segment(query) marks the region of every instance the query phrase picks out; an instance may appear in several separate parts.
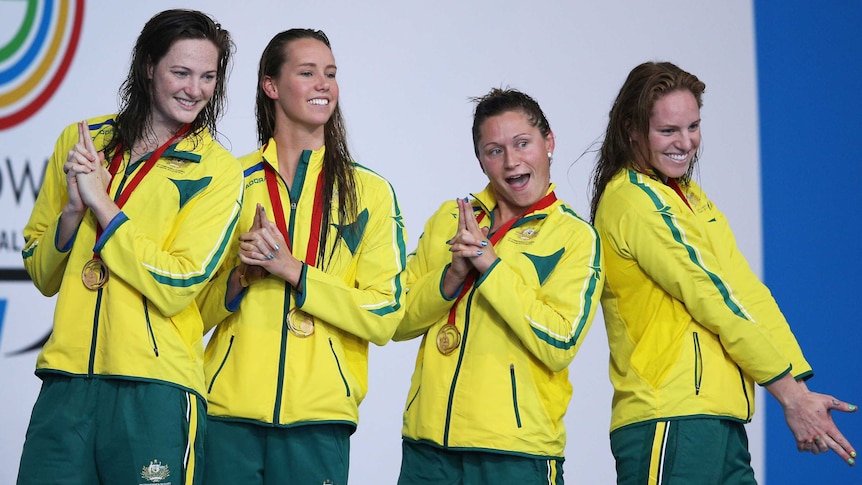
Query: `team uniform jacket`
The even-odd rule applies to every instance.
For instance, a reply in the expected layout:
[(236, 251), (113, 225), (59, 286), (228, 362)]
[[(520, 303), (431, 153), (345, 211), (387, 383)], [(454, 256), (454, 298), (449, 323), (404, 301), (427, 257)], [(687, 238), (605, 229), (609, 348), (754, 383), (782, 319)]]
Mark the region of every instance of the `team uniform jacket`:
[[(405, 233), (399, 207), (390, 184), (380, 176), (357, 164), (355, 170), (359, 214), (356, 221), (341, 222), (333, 209), (325, 259), (314, 266), (304, 265), (300, 293), (280, 278), (271, 275), (245, 288), (238, 303), (225, 301), (228, 278), (238, 264), (238, 244), (231, 250), (234, 260), (224, 268), (202, 296), (205, 320), (217, 327), (206, 350), (209, 408), (211, 418), (280, 426), (327, 423), (358, 424), (358, 407), (367, 391), (368, 341), (382, 346), (390, 339), (403, 313), (401, 273), (406, 263)], [(278, 175), (278, 185), (293, 255), (305, 261), (310, 233), (316, 181), (322, 169), (324, 149), (304, 151), (290, 191)], [(268, 219), (275, 221), (265, 178), (265, 164), (278, 169), (274, 139), (263, 148), (240, 159), (245, 172), (245, 200), (240, 221), (240, 234), (251, 228), (257, 202), (264, 206)], [(314, 318), (314, 334), (303, 339), (290, 333), (286, 324), (288, 311), (297, 307)], [(332, 242), (338, 237), (333, 253)]]
[[(167, 149), (152, 170), (144, 178), (97, 241), (95, 216), (89, 210), (66, 248), (58, 248), (56, 237), (62, 209), (69, 197), (63, 168), (67, 155), (78, 140), (77, 125), (67, 126), (57, 142), (31, 216), (24, 230), (23, 264), (36, 286), (46, 297), (58, 294), (52, 332), (37, 361), (37, 374), (56, 373), (72, 376), (121, 378), (171, 384), (204, 396), (203, 349), (203, 323), (194, 298), (223, 261), (239, 217), (242, 193), (241, 169), (236, 159), (205, 131), (187, 137)], [(96, 291), (85, 288), (81, 276), (83, 267), (97, 251), (109, 269), (110, 276), (105, 286)], [(145, 158), (131, 164), (127, 154), (108, 190), (114, 200), (140, 169)], [(113, 131), (114, 115), (90, 119), (90, 129), (97, 151), (106, 145)]]
[[(457, 233), (458, 209), (455, 200), (444, 203), (426, 224), (416, 251), (409, 256), (407, 270), (407, 310), (394, 338), (399, 341), (423, 336), (405, 407), (403, 438), (454, 450), (490, 451), (532, 457), (562, 459), (565, 445), (564, 417), (572, 392), (567, 370), (592, 322), (602, 290), (601, 273), (602, 258), (598, 236), (592, 226), (578, 217), (568, 205), (558, 200), (550, 206), (522, 217), (494, 247), (498, 259), (474, 284), (457, 305), (455, 323), (462, 336), (461, 346), (448, 356), (440, 353), (435, 342), (439, 329), (446, 325), (453, 302), (442, 293), (442, 279), (452, 258), (447, 241)], [(485, 213), (479, 227), (490, 227), (496, 199), (490, 186), (475, 196), (474, 213)]]
[(610, 375), (614, 388), (611, 431), (633, 423), (692, 417), (721, 418), (749, 422), (754, 412), (754, 381), (765, 386), (789, 372), (797, 379), (811, 377), (811, 369), (769, 290), (761, 283), (739, 251), (725, 216), (718, 210), (694, 181), (681, 188), (691, 209), (674, 189), (655, 177), (624, 169), (609, 182), (598, 206), (595, 221), (604, 248), (606, 277), (602, 303), (611, 354)]

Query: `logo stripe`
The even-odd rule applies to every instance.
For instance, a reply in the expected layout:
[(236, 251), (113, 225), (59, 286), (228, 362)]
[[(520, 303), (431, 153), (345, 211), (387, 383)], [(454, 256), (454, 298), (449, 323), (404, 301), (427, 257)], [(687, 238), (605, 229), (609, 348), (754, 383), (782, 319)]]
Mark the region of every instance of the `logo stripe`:
[[(57, 69), (43, 90), (33, 99), (23, 107), (6, 116), (0, 116), (0, 130), (11, 127), (24, 121), (41, 109), (56, 91), (66, 74), (70, 66), (79, 42), (83, 23), (84, 5), (84, 0), (75, 0), (75, 11), (67, 46)], [(36, 91), (41, 80), (45, 78), (47, 72), (54, 63), (68, 27), (69, 6), (72, 0), (61, 0), (57, 26), (48, 51), (30, 77), (24, 81), (21, 85), (8, 94), (0, 95), (0, 107), (10, 106), (31, 91)], [(46, 6), (45, 17), (48, 17), (48, 7)], [(48, 0), (48, 4), (54, 3)]]
[(37, 0), (29, 0), (24, 19), (20, 28), (13, 38), (4, 46), (0, 50), (0, 64), (6, 61), (11, 57), (19, 50), (26, 39), (33, 25), (37, 9)]
[[(38, 53), (42, 50), (48, 37), (52, 22), (53, 8), (54, 0), (46, 0), (36, 34), (33, 40), (25, 52), (18, 61), (8, 68), (0, 71), (0, 84), (6, 84), (22, 74), (27, 70), (37, 57)], [(57, 27), (65, 30), (65, 22)], [(60, 13), (64, 18), (66, 12)], [(61, 8), (66, 7), (65, 1)], [(52, 56), (46, 56), (47, 59)]]

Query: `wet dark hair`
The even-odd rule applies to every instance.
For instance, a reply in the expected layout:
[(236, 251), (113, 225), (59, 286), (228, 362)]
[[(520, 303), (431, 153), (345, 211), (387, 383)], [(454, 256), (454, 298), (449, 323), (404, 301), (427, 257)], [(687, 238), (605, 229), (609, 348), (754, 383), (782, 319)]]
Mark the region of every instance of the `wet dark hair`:
[(547, 138), (551, 131), (548, 121), (538, 103), (530, 96), (520, 91), (513, 89), (493, 88), (490, 92), (483, 96), (470, 99), (476, 103), (472, 128), (472, 133), (475, 156), (479, 158), (479, 146), (482, 125), (487, 119), (511, 111), (516, 111), (524, 113), (532, 126), (538, 128), (543, 138)]
[(116, 122), (115, 134), (105, 148), (105, 154), (113, 152), (119, 143), (128, 151), (135, 142), (146, 134), (153, 111), (154, 95), (148, 73), (167, 53), (176, 41), (184, 39), (201, 39), (211, 41), (219, 51), (216, 82), (212, 97), (190, 126), (189, 134), (195, 134), (206, 128), (215, 136), (217, 121), (222, 115), (226, 102), (226, 87), (231, 57), (235, 49), (230, 34), (208, 15), (196, 10), (174, 9), (158, 13), (146, 23), (138, 37), (133, 51), (129, 73), (120, 90), (120, 107)]
[[(649, 148), (636, 140), (649, 140), (649, 122), (656, 101), (669, 93), (681, 90), (687, 90), (693, 94), (697, 102), (698, 107), (702, 107), (702, 96), (706, 85), (695, 76), (668, 62), (646, 62), (637, 66), (630, 72), (610, 110), (608, 125), (592, 177), (592, 195), (590, 220), (594, 222), (597, 206), (606, 186), (619, 171), (625, 168), (639, 169), (638, 163), (648, 160), (651, 155)], [(688, 184), (699, 157), (699, 152), (693, 156), (687, 172), (678, 180), (682, 185)]]
[[(317, 260), (323, 262), (326, 251), (326, 242), (330, 225), (332, 198), (337, 186), (338, 210), (338, 221), (343, 225), (356, 220), (358, 204), (353, 161), (348, 149), (346, 128), (339, 101), (324, 128), (324, 144), (325, 148), (323, 164), (324, 185), (322, 203), (323, 215), (320, 241)], [(275, 131), (275, 117), (276, 102), (265, 93), (262, 86), (265, 77), (277, 79), (280, 75), (283, 64), (287, 61), (288, 45), (293, 41), (301, 39), (313, 39), (321, 42), (331, 49), (330, 41), (322, 30), (295, 28), (275, 34), (262, 53), (259, 65), (256, 99), (256, 116), (259, 142), (262, 146), (267, 143)], [(333, 253), (338, 240), (333, 241)]]

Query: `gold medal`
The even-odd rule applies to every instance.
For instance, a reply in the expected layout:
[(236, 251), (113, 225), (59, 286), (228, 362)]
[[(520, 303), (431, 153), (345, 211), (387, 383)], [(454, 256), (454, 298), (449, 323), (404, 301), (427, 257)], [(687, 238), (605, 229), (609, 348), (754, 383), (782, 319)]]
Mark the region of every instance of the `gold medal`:
[(459, 346), (461, 342), (461, 335), (459, 330), (453, 324), (445, 324), (438, 332), (436, 341), (439, 352), (444, 355), (448, 355), (455, 351)]
[(104, 287), (109, 277), (108, 267), (100, 259), (94, 258), (86, 263), (83, 268), (81, 277), (85, 287), (91, 290), (96, 290)]
[(314, 333), (314, 320), (312, 316), (296, 308), (292, 308), (288, 313), (287, 318), (288, 329), (296, 336), (302, 338), (310, 336)]

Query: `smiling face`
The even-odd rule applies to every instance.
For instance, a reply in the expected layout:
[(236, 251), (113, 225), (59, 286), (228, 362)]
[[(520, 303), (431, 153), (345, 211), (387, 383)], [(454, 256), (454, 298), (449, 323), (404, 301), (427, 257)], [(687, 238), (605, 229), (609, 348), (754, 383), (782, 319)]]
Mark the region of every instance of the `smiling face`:
[(276, 102), (276, 118), (278, 122), (303, 128), (307, 131), (322, 133), (324, 125), (332, 115), (338, 102), (339, 90), (336, 78), (337, 69), (332, 52), (323, 42), (310, 38), (301, 38), (289, 42), (285, 47), (285, 60), (277, 77), (266, 76), (263, 80), (263, 88), (267, 95)]
[(477, 147), (480, 164), (488, 178), (498, 200), (499, 217), (504, 221), (521, 214), (546, 194), (550, 183), (550, 162), (548, 154), (554, 150), (554, 138), (551, 132), (544, 138), (538, 128), (531, 123), (527, 115), (521, 111), (508, 111), (488, 118), (482, 123)]
[(152, 83), (153, 107), (151, 127), (156, 134), (164, 130), (171, 133), (176, 131), (181, 125), (193, 122), (212, 97), (216, 85), (219, 54), (218, 48), (211, 41), (204, 39), (183, 39), (175, 41), (168, 51), (156, 64), (149, 67), (148, 77)]
[(682, 177), (687, 172), (701, 141), (699, 107), (694, 95), (688, 89), (681, 89), (669, 93), (656, 100), (649, 120), (648, 141), (650, 160), (641, 166), (650, 166), (657, 172), (665, 177), (676, 178)]

